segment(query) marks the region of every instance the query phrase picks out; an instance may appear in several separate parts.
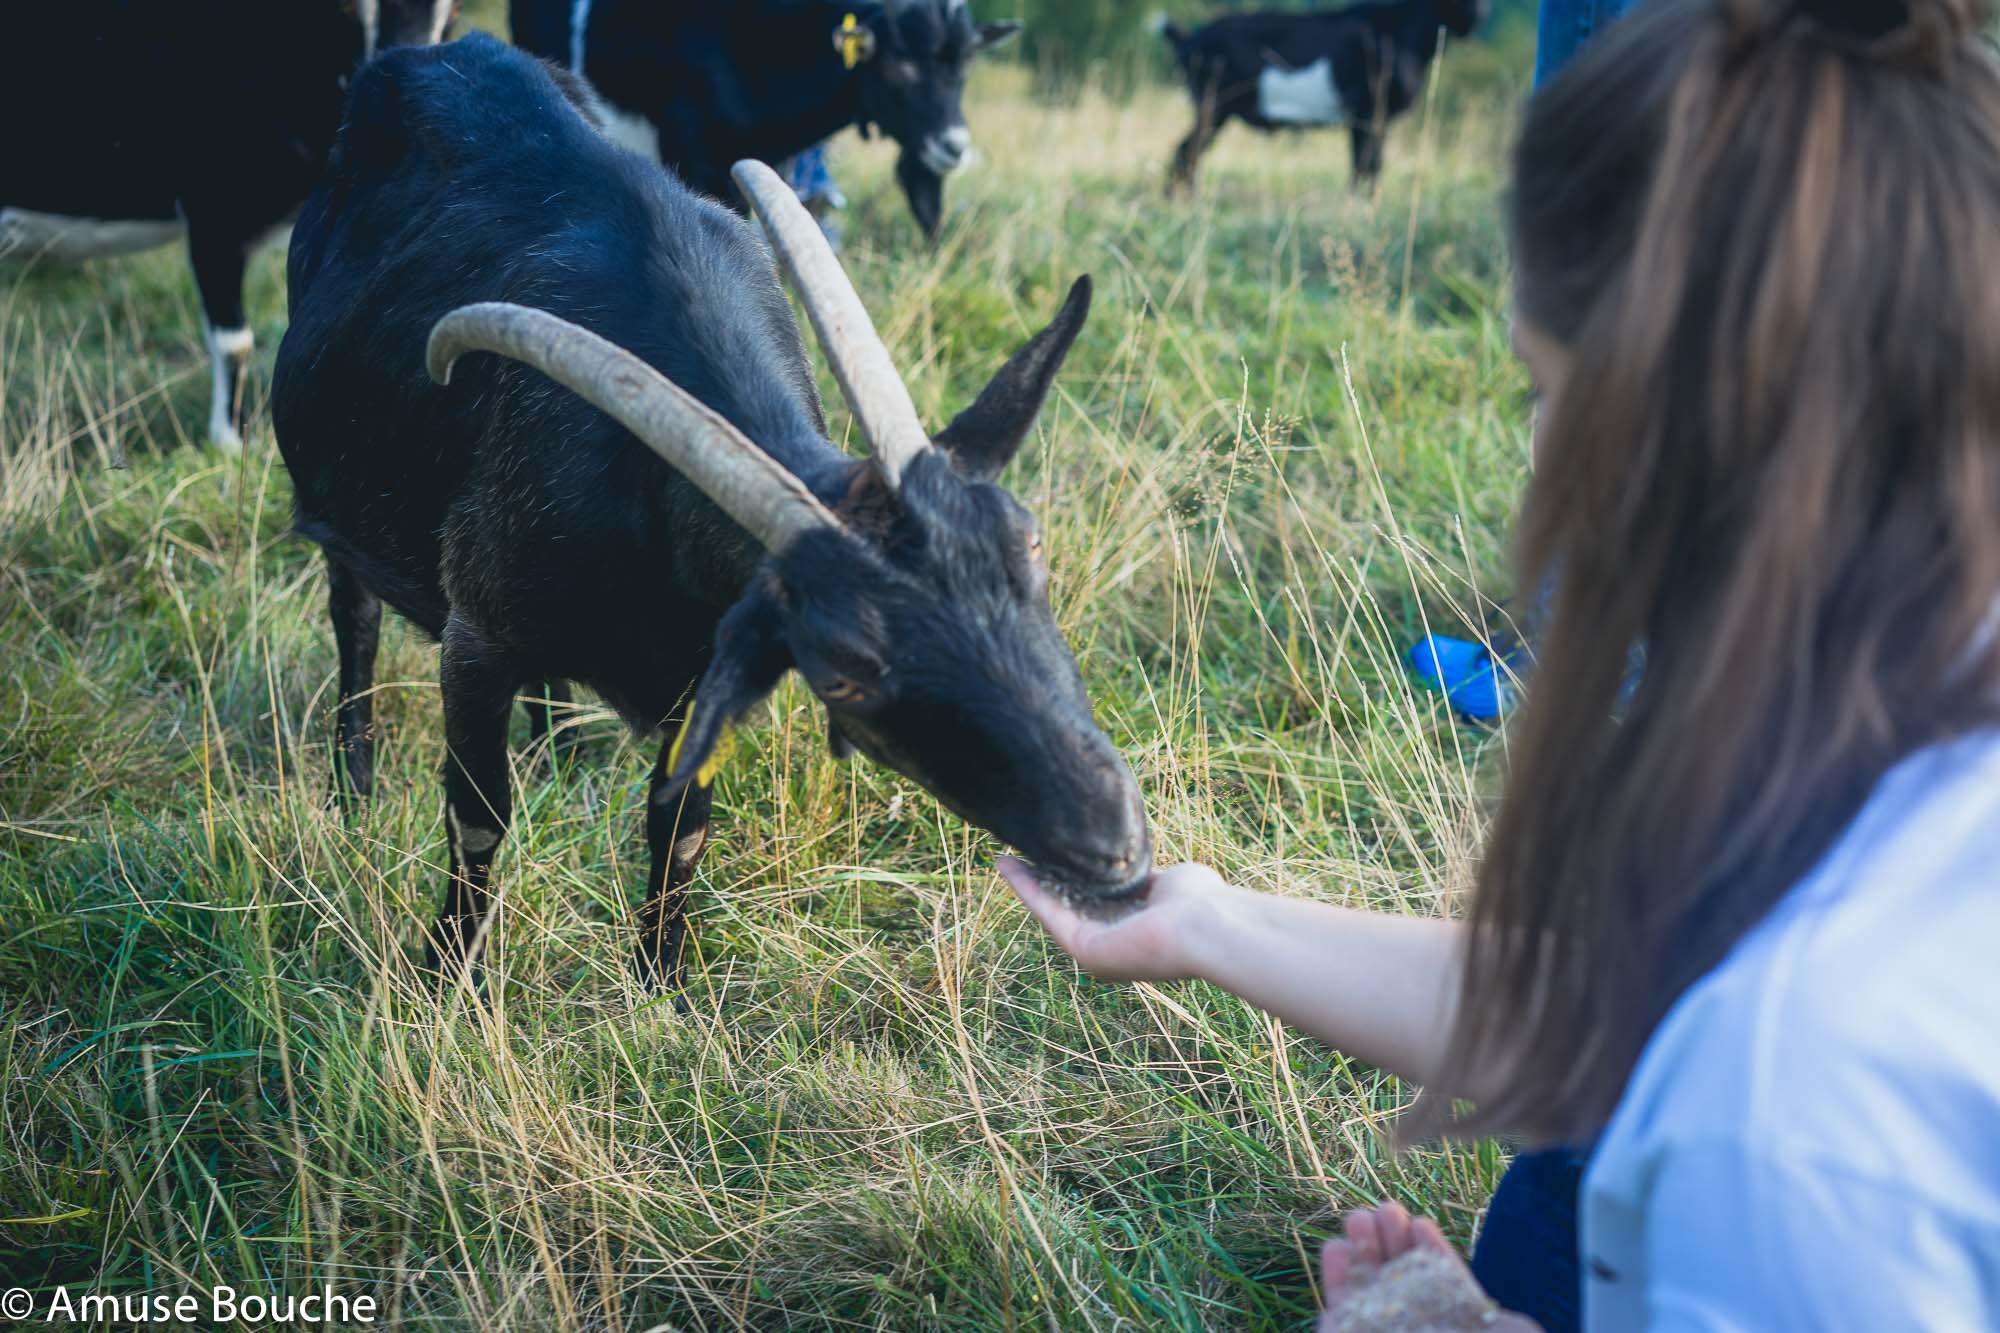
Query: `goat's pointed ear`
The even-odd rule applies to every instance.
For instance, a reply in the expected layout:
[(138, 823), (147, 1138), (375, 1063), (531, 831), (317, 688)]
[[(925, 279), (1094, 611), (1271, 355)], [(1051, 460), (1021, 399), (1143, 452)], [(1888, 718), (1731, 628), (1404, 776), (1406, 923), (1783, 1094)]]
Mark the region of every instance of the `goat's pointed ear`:
[(782, 624), (776, 600), (760, 582), (722, 618), (717, 629), (714, 656), (697, 689), (691, 712), (669, 756), (671, 767), (666, 786), (656, 799), (671, 799), (691, 781), (713, 777), (709, 767), (728, 728), (773, 690), (792, 664), (792, 655), (782, 636)]
[(934, 440), (946, 452), (961, 475), (974, 480), (990, 480), (999, 474), (1019, 449), (1089, 311), (1092, 289), (1090, 277), (1086, 274), (1075, 281), (1064, 304), (1051, 323), (1022, 346), (975, 399)]
[(985, 52), (1005, 43), (1017, 35), (1023, 26), (1020, 20), (1004, 20), (982, 23), (979, 28), (977, 41), (974, 48), (974, 54)]

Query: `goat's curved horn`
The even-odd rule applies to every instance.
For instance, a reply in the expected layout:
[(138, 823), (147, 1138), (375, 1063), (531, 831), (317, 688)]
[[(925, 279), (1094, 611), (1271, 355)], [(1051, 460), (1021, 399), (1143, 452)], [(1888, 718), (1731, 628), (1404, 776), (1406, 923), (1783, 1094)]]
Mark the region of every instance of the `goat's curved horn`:
[(539, 370), (615, 418), (689, 480), (770, 551), (777, 552), (806, 531), (840, 525), (833, 513), (798, 479), (719, 414), (633, 354), (594, 333), (546, 311), (516, 304), (495, 302), (466, 305), (447, 313), (433, 327), (427, 346), (427, 367), (433, 380), (448, 384), (454, 361), (471, 350), (499, 353)]
[(768, 165), (752, 159), (736, 162), (731, 175), (763, 223), (777, 257), (802, 302), (840, 386), (876, 460), (892, 487), (898, 482), (905, 464), (932, 445), (910, 396), (868, 314), (819, 227), (788, 185)]

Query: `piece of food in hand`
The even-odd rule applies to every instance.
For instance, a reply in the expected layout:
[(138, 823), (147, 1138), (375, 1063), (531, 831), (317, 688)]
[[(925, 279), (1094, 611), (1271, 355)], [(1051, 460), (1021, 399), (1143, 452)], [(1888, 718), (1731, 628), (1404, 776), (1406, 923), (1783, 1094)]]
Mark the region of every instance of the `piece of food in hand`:
[(1058, 879), (1042, 878), (1040, 882), (1081, 916), (1097, 921), (1107, 923), (1119, 920), (1144, 906), (1150, 898), (1153, 878), (1149, 875), (1146, 879), (1125, 892), (1116, 894), (1090, 893), (1064, 883)]
[(1484, 1294), (1462, 1261), (1421, 1245), (1368, 1272), (1359, 1273), (1339, 1307), (1329, 1311), (1331, 1333), (1468, 1333), (1489, 1328), (1500, 1316), (1499, 1308)]

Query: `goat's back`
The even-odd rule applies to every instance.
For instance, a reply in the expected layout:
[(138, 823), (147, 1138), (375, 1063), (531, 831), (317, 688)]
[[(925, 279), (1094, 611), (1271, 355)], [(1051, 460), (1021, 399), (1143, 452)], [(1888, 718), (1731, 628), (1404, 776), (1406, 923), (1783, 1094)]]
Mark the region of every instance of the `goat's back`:
[(273, 424), (295, 488), (300, 529), (354, 567), (383, 596), (433, 632), (465, 598), (497, 600), (494, 615), (532, 624), (537, 590), (552, 607), (605, 559), (671, 561), (662, 525), (725, 522), (666, 465), (595, 408), (528, 368), (487, 355), (467, 356), (446, 388), (428, 379), (423, 354), (431, 326), (449, 310), (474, 301), (509, 301), (548, 309), (630, 349), (715, 408), (785, 462), (789, 445), (824, 436), (810, 370), (791, 312), (749, 224), (603, 139), (541, 62), (481, 35), (442, 47), (390, 51), (357, 77), (326, 182), (307, 203), (294, 231), (289, 263), (291, 322), (273, 378)]

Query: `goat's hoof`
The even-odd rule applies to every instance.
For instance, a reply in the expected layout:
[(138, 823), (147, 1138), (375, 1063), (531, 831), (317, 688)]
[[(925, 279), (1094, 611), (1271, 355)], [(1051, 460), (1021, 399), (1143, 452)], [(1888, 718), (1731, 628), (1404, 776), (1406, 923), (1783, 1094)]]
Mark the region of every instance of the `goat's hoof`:
[(337, 810), (343, 818), (353, 818), (372, 802), (373, 782), (372, 773), (356, 774), (350, 770), (344, 771), (337, 766), (329, 781), (324, 800), (328, 807)]
[(643, 991), (656, 998), (671, 998), (676, 1012), (686, 1014), (691, 1012), (685, 985), (685, 970), (680, 959), (666, 960), (641, 946), (634, 952), (631, 965), (636, 980)]
[(434, 940), (427, 942), (422, 976), (433, 996), (440, 1002), (450, 999), (461, 988), (475, 1001), (484, 1000), (486, 991), (486, 978), (484, 969), (476, 959), (466, 958), (460, 950), (440, 951)]

